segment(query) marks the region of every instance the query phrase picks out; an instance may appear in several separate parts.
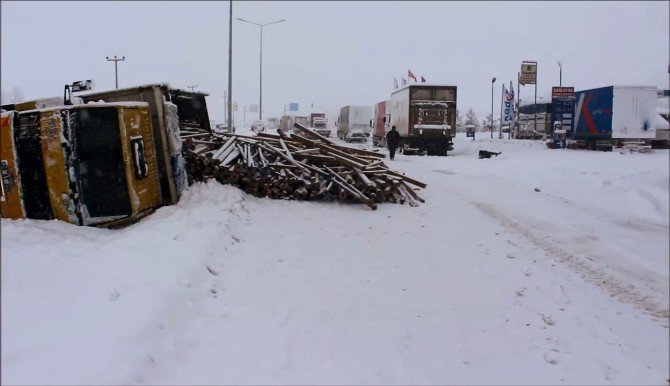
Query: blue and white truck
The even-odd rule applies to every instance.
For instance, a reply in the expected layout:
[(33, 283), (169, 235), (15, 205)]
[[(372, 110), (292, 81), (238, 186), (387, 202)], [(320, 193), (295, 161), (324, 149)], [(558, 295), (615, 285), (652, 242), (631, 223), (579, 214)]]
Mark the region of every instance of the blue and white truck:
[(610, 86), (579, 91), (575, 92), (575, 113), (573, 139), (589, 149), (610, 150), (614, 146), (620, 146), (633, 142), (649, 144), (656, 136), (655, 128), (656, 114), (656, 87), (648, 86)]

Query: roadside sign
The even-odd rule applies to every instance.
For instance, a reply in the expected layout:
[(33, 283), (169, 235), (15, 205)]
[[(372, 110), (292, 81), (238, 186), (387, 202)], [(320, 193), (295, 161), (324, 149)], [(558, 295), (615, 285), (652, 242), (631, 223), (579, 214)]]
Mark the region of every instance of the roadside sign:
[(553, 133), (554, 122), (558, 121), (562, 123), (562, 128), (566, 131), (566, 135), (569, 139), (572, 135), (574, 126), (574, 110), (575, 106), (574, 87), (552, 87), (552, 112), (551, 129)]
[(519, 79), (519, 83), (523, 85), (530, 84), (536, 84), (537, 76), (537, 62), (533, 61), (523, 61), (521, 65), (521, 70)]
[(250, 104), (248, 108), (248, 111), (251, 112), (258, 112), (259, 108), (259, 105), (257, 104)]
[(289, 111), (297, 111), (299, 110), (298, 105), (298, 103), (289, 103)]

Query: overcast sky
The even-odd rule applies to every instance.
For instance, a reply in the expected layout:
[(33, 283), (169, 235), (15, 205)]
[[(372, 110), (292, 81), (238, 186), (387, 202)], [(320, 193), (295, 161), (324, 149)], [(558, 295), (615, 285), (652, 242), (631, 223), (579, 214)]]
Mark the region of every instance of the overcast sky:
[[(284, 105), (297, 101), (303, 111), (312, 103), (334, 114), (343, 106), (353, 104), (370, 105), (389, 98), (393, 88), (393, 78), (407, 77), (407, 69), (431, 82), (458, 85), (458, 107), (462, 112), (471, 107), (482, 116), (491, 109), (491, 77), (497, 77), (495, 111), (499, 112), (500, 81), (515, 81), (522, 60), (538, 61), (538, 95), (548, 94), (559, 81), (558, 59), (563, 60), (563, 85), (581, 89), (611, 85), (651, 85), (668, 89), (669, 46), (669, 2), (502, 2), (364, 2), (344, 1), (254, 2), (233, 2), (233, 15), (263, 24), (284, 18), (286, 22), (263, 27), (263, 116), (282, 116)], [(119, 63), (119, 87), (161, 82), (184, 89), (197, 83), (197, 90), (209, 93), (208, 104), (211, 119), (223, 122), (228, 73), (228, 2), (98, 2), (46, 2), (2, 1), (1, 84), (4, 98), (11, 97), (13, 87), (20, 87), (26, 99), (63, 95), (63, 85), (77, 80), (94, 79), (98, 91), (114, 89), (114, 63), (105, 61), (105, 56), (125, 56), (127, 61)], [(233, 20), (233, 99), (241, 105), (235, 119), (239, 126), (243, 118), (243, 106), (259, 102), (259, 27)], [(521, 99), (533, 98), (533, 86), (521, 87)], [(247, 112), (247, 122), (258, 114)]]

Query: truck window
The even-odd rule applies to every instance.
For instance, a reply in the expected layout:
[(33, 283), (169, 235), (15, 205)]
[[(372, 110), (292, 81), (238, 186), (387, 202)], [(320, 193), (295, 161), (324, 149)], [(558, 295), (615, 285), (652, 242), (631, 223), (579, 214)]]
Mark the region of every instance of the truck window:
[(455, 99), (453, 90), (449, 90), (439, 89), (438, 90), (434, 90), (436, 91), (435, 100), (442, 101), (454, 101)]
[(411, 92), (411, 100), (431, 100), (431, 93), (429, 89), (413, 89)]

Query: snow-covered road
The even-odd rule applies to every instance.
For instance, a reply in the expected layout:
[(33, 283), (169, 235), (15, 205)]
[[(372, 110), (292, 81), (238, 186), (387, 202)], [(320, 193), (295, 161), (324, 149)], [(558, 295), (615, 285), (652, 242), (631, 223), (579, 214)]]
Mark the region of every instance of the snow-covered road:
[[(429, 185), (419, 193), (427, 202), (416, 208), (386, 203), (373, 212), (363, 205), (259, 199), (215, 182), (192, 186), (178, 205), (164, 208), (137, 224), (121, 230), (84, 228), (56, 222), (2, 220), (2, 384), (435, 384), (667, 384), (669, 375), (668, 330), (669, 187), (668, 152), (629, 154), (560, 150), (549, 151), (539, 142), (482, 139), (475, 142), (460, 136), (450, 157), (399, 156), (388, 164)], [(484, 160), (476, 159), (478, 150), (503, 151), (500, 156)]]

